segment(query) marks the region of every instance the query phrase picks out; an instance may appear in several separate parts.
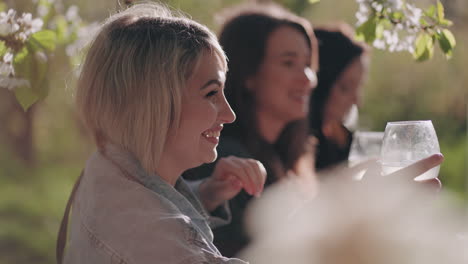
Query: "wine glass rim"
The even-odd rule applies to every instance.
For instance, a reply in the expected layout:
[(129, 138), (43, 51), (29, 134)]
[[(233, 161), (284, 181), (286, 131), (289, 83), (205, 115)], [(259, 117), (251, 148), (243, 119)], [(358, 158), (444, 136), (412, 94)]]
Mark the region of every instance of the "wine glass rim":
[(415, 123), (432, 123), (432, 121), (430, 120), (410, 120), (406, 121), (395, 121), (387, 122), (387, 124), (398, 125), (417, 124)]

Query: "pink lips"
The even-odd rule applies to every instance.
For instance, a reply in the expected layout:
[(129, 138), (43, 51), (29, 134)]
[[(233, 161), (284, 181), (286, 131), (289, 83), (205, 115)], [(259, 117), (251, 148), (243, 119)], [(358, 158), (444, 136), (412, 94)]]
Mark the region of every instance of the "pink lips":
[(214, 144), (218, 144), (219, 142), (219, 137), (223, 128), (223, 126), (222, 125), (218, 125), (211, 129), (207, 130), (202, 133), (202, 136), (208, 141)]

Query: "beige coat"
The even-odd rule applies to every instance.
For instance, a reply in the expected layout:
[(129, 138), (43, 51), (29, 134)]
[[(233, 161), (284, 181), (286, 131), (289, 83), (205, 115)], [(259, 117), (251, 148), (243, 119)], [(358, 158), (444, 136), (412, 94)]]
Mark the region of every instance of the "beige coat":
[[(194, 195), (190, 190), (184, 180), (180, 179), (174, 188), (155, 175), (147, 174), (133, 157), (115, 147), (108, 147), (106, 151), (106, 156), (97, 151), (88, 161), (72, 207), (70, 237), (66, 251), (64, 264), (119, 263), (140, 264), (147, 263), (181, 264), (186, 263), (246, 263), (240, 260), (223, 258), (212, 243), (213, 239), (208, 222), (209, 218)], [(140, 180), (143, 184), (127, 179), (121, 168), (131, 175)]]

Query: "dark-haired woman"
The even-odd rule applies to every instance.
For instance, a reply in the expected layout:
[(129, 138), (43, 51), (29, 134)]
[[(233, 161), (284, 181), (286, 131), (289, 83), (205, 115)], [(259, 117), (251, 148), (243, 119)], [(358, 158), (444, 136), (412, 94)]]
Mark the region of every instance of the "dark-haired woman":
[(369, 58), (368, 53), (368, 47), (363, 43), (354, 41), (352, 28), (346, 24), (338, 24), (334, 26), (324, 27), (314, 29), (319, 45), (319, 61), (318, 84), (311, 97), (310, 105), (309, 124), (312, 132), (318, 139), (316, 158), (316, 170), (320, 170), (332, 167), (341, 163), (347, 161), (353, 136), (351, 131), (344, 124), (354, 106), (359, 105), (362, 84), (367, 72)]
[[(228, 10), (228, 17), (222, 27), (219, 39), (228, 57), (228, 72), (226, 82), (226, 96), (237, 116), (237, 123), (226, 125), (218, 149), (219, 156), (235, 156), (256, 159), (263, 163), (267, 172), (266, 187), (277, 181), (288, 178), (301, 179), (309, 185), (314, 185), (313, 150), (313, 141), (308, 134), (307, 118), (310, 96), (317, 83), (316, 74), (318, 60), (316, 43), (310, 23), (275, 4), (246, 5)], [(240, 193), (230, 201), (233, 219), (229, 225), (214, 229), (215, 244), (224, 256), (235, 256), (248, 242), (243, 223), (244, 211), (254, 194), (247, 190)], [(196, 175), (210, 175), (214, 165), (211, 164), (186, 172), (186, 177), (196, 177)]]

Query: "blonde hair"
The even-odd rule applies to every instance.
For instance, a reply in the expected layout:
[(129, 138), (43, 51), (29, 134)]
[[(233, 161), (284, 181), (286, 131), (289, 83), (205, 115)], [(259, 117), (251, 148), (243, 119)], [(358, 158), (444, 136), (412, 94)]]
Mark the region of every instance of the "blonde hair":
[(86, 126), (90, 131), (99, 149), (109, 142), (117, 145), (133, 154), (147, 171), (154, 172), (162, 154), (169, 129), (178, 127), (181, 108), (181, 98), (187, 80), (200, 62), (203, 52), (213, 52), (223, 63), (226, 70), (226, 58), (214, 34), (204, 26), (181, 16), (175, 16), (168, 8), (155, 4), (137, 4), (111, 17), (106, 21), (90, 46), (82, 68), (77, 87), (76, 98), (77, 108)]

